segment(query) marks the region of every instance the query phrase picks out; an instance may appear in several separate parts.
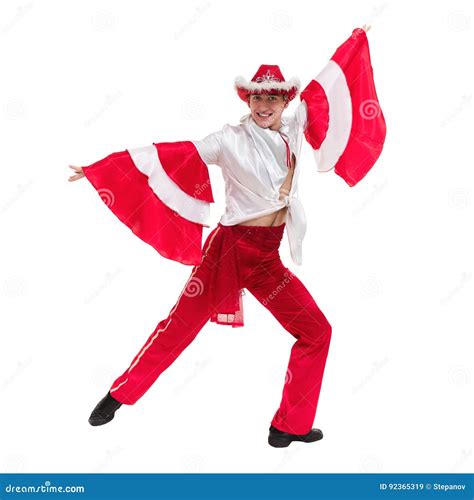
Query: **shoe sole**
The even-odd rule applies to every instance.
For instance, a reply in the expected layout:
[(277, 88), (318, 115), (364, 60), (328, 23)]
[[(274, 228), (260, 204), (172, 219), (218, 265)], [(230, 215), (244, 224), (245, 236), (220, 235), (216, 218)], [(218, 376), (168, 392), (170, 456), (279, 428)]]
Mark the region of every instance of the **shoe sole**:
[(98, 426), (103, 425), (109, 422), (113, 419), (115, 415), (113, 414), (112, 413), (111, 417), (106, 419), (107, 420), (96, 421), (89, 419), (88, 421), (91, 426)]
[(291, 442), (291, 439), (290, 441), (286, 440), (282, 440), (277, 438), (270, 438), (269, 436), (268, 441), (268, 442), (271, 446), (279, 448), (286, 447), (288, 447)]
[(322, 435), (320, 436), (316, 436), (315, 438), (311, 439), (297, 439), (299, 438), (291, 439), (283, 439), (276, 437), (270, 437), (268, 438), (268, 442), (271, 446), (279, 448), (286, 447), (288, 447), (293, 441), (298, 442), (303, 442), (308, 443), (317, 441), (321, 440), (323, 436)]

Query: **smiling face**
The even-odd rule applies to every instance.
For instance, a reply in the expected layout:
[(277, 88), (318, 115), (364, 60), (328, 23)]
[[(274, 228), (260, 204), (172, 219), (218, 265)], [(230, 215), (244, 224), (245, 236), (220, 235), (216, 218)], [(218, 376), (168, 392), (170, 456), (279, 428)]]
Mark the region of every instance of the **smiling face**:
[(252, 117), (259, 126), (263, 128), (269, 128), (273, 130), (279, 130), (281, 126), (281, 116), (285, 108), (288, 106), (289, 102), (286, 95), (278, 94), (250, 94), (248, 102)]

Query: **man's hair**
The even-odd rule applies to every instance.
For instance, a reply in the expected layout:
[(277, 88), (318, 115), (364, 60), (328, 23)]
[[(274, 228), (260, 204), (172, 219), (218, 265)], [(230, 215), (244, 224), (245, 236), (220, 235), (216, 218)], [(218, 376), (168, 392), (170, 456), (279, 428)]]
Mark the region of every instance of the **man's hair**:
[[(276, 94), (267, 93), (267, 95), (282, 95), (284, 101), (289, 101), (288, 94), (284, 93), (274, 93)], [(257, 93), (251, 94), (250, 92), (247, 97), (248, 102), (249, 101), (252, 94), (253, 95), (265, 95), (265, 93)]]

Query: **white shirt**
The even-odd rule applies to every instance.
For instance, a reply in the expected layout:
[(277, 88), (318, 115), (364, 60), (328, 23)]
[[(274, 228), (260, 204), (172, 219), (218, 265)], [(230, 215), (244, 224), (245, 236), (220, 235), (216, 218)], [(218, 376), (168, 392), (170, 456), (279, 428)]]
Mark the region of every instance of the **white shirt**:
[[(292, 116), (281, 116), (281, 126), (278, 131), (258, 126), (249, 113), (241, 118), (239, 125), (225, 124), (221, 130), (210, 134), (201, 140), (192, 141), (201, 157), (205, 163), (218, 165), (221, 169), (225, 184), (226, 209), (220, 220), (222, 225), (236, 225), (260, 216), (267, 215), (287, 206), (286, 226), (291, 256), (294, 264), (302, 265), (302, 245), (306, 230), (306, 218), (304, 208), (297, 194), (299, 170), (299, 158), (307, 117), (306, 102), (302, 101)], [(287, 158), (287, 147), (285, 139), (289, 147), (289, 159), (294, 154), (296, 159), (293, 177), (289, 194), (282, 199), (279, 190), (288, 173)]]

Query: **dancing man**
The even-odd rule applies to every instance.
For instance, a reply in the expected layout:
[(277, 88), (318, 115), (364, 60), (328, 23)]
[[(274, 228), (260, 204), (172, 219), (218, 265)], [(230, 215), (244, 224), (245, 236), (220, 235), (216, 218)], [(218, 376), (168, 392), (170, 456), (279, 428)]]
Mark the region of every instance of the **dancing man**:
[[(292, 347), (280, 405), (270, 424), (268, 442), (273, 447), (287, 447), (292, 441), (313, 442), (323, 438), (322, 430), (313, 427), (332, 331), (331, 325), (301, 280), (282, 263), (278, 251), (286, 228), (292, 262), (302, 265), (302, 245), (306, 230), (306, 215), (298, 195), (299, 159), (303, 136), (312, 148), (318, 171), (323, 172), (333, 170), (351, 186), (359, 182), (373, 166), (381, 153), (386, 133), (385, 121), (376, 94), (366, 32), (369, 26), (353, 30), (349, 38), (339, 47), (323, 70), (300, 93), (300, 80), (294, 77), (286, 81), (277, 65), (261, 65), (250, 81), (240, 76), (233, 82), (237, 93), (250, 109), (237, 125), (229, 124), (199, 140), (164, 142), (114, 153), (88, 166), (76, 167), (70, 181), (86, 177), (112, 212), (138, 236), (165, 257), (193, 267), (185, 286), (167, 317), (161, 320), (126, 369), (113, 383), (90, 415), (89, 424), (96, 426), (110, 422), (121, 405), (134, 405), (193, 340), (208, 321), (235, 328), (244, 326), (242, 293), (246, 288), (296, 340)], [(202, 229), (209, 226), (210, 203), (214, 201), (208, 169), (209, 163), (220, 167), (225, 184), (226, 211), (202, 244)], [(283, 112), (299, 93), (301, 102), (290, 117), (283, 116)]]

